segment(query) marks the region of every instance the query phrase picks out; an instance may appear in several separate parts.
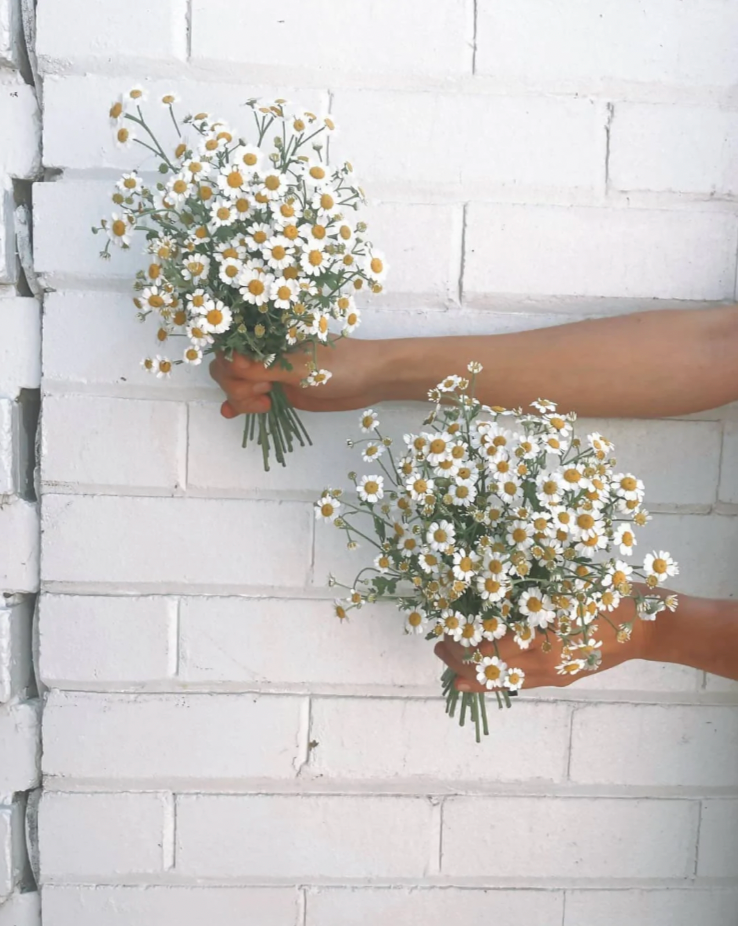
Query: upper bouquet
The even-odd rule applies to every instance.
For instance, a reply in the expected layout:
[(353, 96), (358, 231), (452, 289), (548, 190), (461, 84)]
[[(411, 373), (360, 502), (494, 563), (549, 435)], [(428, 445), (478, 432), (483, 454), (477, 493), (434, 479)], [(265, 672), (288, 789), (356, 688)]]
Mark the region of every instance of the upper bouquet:
[[(289, 107), (284, 99), (265, 106), (256, 100), (247, 101), (254, 123), (250, 140), (204, 112), (177, 120), (174, 94), (163, 95), (161, 102), (170, 115), (178, 139), (171, 149), (161, 145), (142, 113), (143, 89), (135, 87), (114, 103), (109, 113), (119, 145), (138, 144), (155, 156), (160, 179), (148, 182), (135, 171), (122, 176), (112, 197), (115, 209), (94, 231), (108, 234), (103, 256), (109, 257), (111, 244), (129, 249), (133, 231), (145, 234), (149, 265), (136, 274), (134, 302), (141, 320), (153, 315), (158, 325), (157, 337), (162, 353), (145, 359), (142, 366), (159, 377), (168, 377), (176, 364), (200, 364), (205, 353), (243, 354), (268, 366), (277, 363), (290, 370), (289, 350), (301, 345), (308, 349), (307, 375), (300, 384), (306, 387), (324, 384), (332, 374), (318, 365), (316, 347), (353, 332), (361, 319), (354, 297), (360, 289), (380, 293), (387, 268), (383, 257), (366, 238), (366, 225), (353, 214), (365, 200), (362, 189), (354, 184), (350, 162), (331, 169), (325, 162), (325, 141), (336, 128), (332, 119)], [(302, 446), (309, 437), (279, 384), (273, 385), (270, 412), (247, 416), (243, 445), (256, 438), (267, 470), (272, 451), (282, 466), (296, 439)]]
[[(644, 484), (631, 473), (617, 471), (612, 442), (595, 432), (582, 441), (573, 434), (574, 414), (558, 414), (555, 404), (542, 400), (532, 403), (538, 414), (481, 405), (473, 396), (474, 378), (482, 366), (471, 363), (471, 379), (450, 375), (429, 394), (435, 408), (425, 422), (427, 429), (405, 435), (401, 457), (394, 459), (391, 438), (382, 436), (377, 415), (368, 409), (359, 421), (365, 437), (353, 442), (373, 469), (365, 475), (350, 474), (357, 498), (348, 498), (341, 490), (328, 488), (316, 504), (316, 516), (346, 531), (350, 549), (362, 538), (377, 550), (373, 563), (358, 574), (346, 599), (336, 601), (338, 617), (386, 596), (397, 601), (407, 633), (425, 634), (428, 640), (450, 639), (460, 644), (480, 683), (503, 706), (525, 683), (525, 674), (507, 654), (528, 649), (538, 635), (543, 652), (560, 651), (559, 673), (570, 676), (598, 669), (602, 660), (598, 626), (608, 624), (621, 644), (630, 639), (633, 623), (618, 620), (616, 611), (623, 598), (634, 598), (636, 615), (648, 621), (665, 608), (675, 609), (677, 599), (654, 590), (679, 568), (665, 550), (647, 554), (640, 568), (627, 563), (637, 544), (636, 531), (651, 519), (643, 506)], [(460, 722), (470, 713), (478, 735), (488, 731), (484, 694), (461, 694)], [(448, 668), (442, 680), (448, 711), (453, 717), (460, 695), (454, 685), (455, 672)]]

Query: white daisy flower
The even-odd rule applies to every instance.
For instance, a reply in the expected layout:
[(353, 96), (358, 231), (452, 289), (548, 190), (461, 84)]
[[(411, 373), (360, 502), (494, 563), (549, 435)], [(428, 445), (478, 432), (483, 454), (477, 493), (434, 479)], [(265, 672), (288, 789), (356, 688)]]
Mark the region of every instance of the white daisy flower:
[(193, 187), (189, 177), (182, 174), (177, 174), (166, 184), (167, 197), (170, 201), (177, 206), (181, 206), (193, 192)]
[(380, 423), (377, 415), (373, 409), (366, 409), (361, 416), (359, 424), (363, 433), (369, 433), (378, 429)]
[(448, 375), (442, 382), (438, 383), (436, 388), (443, 393), (452, 392), (459, 388), (462, 381), (462, 378), (457, 375)]
[(585, 668), (586, 664), (585, 660), (579, 659), (575, 659), (562, 663), (556, 667), (557, 674), (562, 675), (575, 675)]
[(329, 370), (323, 369), (318, 369), (320, 370), (310, 372), (305, 381), (310, 386), (316, 386), (323, 385), (329, 381), (333, 374)]
[(433, 466), (437, 466), (443, 460), (451, 457), (451, 451), (452, 447), (455, 442), (450, 434), (446, 432), (439, 432), (434, 434), (425, 434), (421, 435), (427, 440), (427, 456), (428, 462)]
[(322, 242), (315, 242), (308, 248), (303, 251), (300, 260), (300, 265), (305, 272), (311, 276), (317, 276), (327, 271), (331, 265), (331, 256), (326, 252), (322, 246)]
[(570, 529), (570, 535), (576, 540), (586, 541), (598, 535), (603, 530), (603, 524), (600, 513), (596, 510), (588, 511), (580, 511), (577, 512)]
[(407, 534), (398, 540), (398, 547), (401, 553), (404, 557), (409, 558), (417, 554), (419, 550), (419, 544), (416, 538), (411, 534)]
[(160, 100), (161, 104), (168, 108), (176, 104), (179, 100), (178, 96), (173, 92), (169, 91), (161, 96)]
[(532, 523), (521, 520), (514, 520), (509, 525), (506, 538), (508, 543), (517, 550), (522, 551), (528, 550), (532, 546), (534, 541), (533, 536), (535, 529)]
[(389, 556), (385, 553), (381, 553), (374, 559), (373, 564), (376, 569), (381, 573), (386, 573), (392, 566), (392, 562)]
[(419, 555), (418, 562), (425, 573), (430, 574), (435, 574), (439, 571), (441, 564), (441, 560), (439, 555), (430, 551), (425, 551)]
[(476, 665), (477, 678), (478, 683), (482, 685), (488, 690), (492, 690), (500, 688), (504, 685), (508, 668), (505, 662), (495, 656), (493, 657), (483, 657), (481, 661)]
[(260, 251), (272, 236), (272, 230), (271, 226), (264, 223), (254, 223), (246, 229), (245, 245), (251, 251)]
[(613, 443), (598, 432), (593, 432), (586, 437), (590, 447), (596, 452), (598, 459), (603, 459), (614, 447)]
[(515, 691), (520, 690), (523, 686), (525, 678), (525, 673), (520, 668), (509, 668), (505, 679), (503, 683), (508, 690)]
[(316, 336), (323, 342), (327, 341), (328, 336), (330, 332), (330, 316), (324, 313), (318, 312), (314, 312), (305, 318), (300, 324), (300, 328), (307, 334)]
[(384, 480), (382, 476), (374, 475), (364, 475), (356, 486), (358, 494), (363, 501), (373, 504), (383, 498), (384, 494), (383, 486)]
[(622, 555), (631, 555), (637, 543), (632, 527), (628, 523), (619, 525), (613, 536), (613, 542), (619, 549)]
[(644, 562), (644, 570), (648, 576), (654, 576), (661, 583), (665, 581), (668, 577), (672, 577), (679, 574), (679, 570), (678, 566), (669, 553), (665, 551), (655, 551), (651, 554), (646, 555)]
[(239, 291), (246, 302), (256, 306), (261, 306), (268, 302), (271, 294), (271, 289), (274, 279), (272, 276), (261, 272), (257, 269), (250, 270), (246, 267), (241, 274), (238, 280), (240, 287)]
[(553, 430), (555, 436), (561, 439), (568, 439), (572, 433), (572, 425), (570, 420), (566, 417), (554, 414), (544, 416), (547, 422)]
[(150, 309), (158, 311), (171, 304), (171, 294), (167, 292), (159, 286), (153, 286), (144, 288), (141, 293), (140, 298), (143, 305)]
[(199, 254), (193, 254), (187, 256), (184, 260), (181, 269), (181, 274), (186, 281), (199, 281), (207, 279), (210, 265), (210, 260), (207, 256)]
[(359, 325), (360, 323), (361, 314), (359, 309), (353, 307), (346, 312), (344, 316), (344, 323), (343, 332), (349, 334), (353, 333)]
[(276, 270), (282, 270), (287, 267), (292, 263), (292, 257), (294, 250), (293, 244), (289, 239), (282, 235), (278, 235), (271, 238), (263, 245), (262, 250), (266, 263), (272, 268)]
[(514, 475), (508, 475), (507, 478), (497, 483), (496, 490), (498, 495), (502, 501), (508, 504), (517, 502), (523, 498), (523, 489), (520, 479)]
[(233, 258), (226, 258), (220, 263), (219, 272), (219, 278), (225, 283), (233, 287), (238, 287), (240, 284), (240, 276), (243, 270), (243, 264), (240, 260)]
[(139, 84), (136, 84), (126, 92), (125, 97), (128, 101), (132, 101), (134, 104), (139, 105), (147, 100), (148, 94), (146, 90)]
[(645, 492), (645, 488), (643, 482), (632, 475), (619, 473), (611, 476), (611, 484), (613, 488), (618, 496), (627, 500), (631, 500), (642, 501)]
[(128, 196), (138, 192), (142, 189), (142, 179), (134, 172), (124, 174), (116, 183), (116, 188)]
[(338, 208), (338, 202), (335, 191), (331, 186), (327, 185), (317, 188), (311, 200), (311, 207), (318, 217), (323, 218), (329, 218), (335, 214)]
[(472, 480), (462, 480), (448, 487), (448, 494), (451, 498), (451, 504), (460, 507), (468, 507), (473, 503), (476, 498), (477, 492), (476, 486)]
[(470, 361), (467, 366), (468, 371), (473, 374), (477, 374), (481, 372), (483, 368), (482, 364), (476, 361)]
[(232, 312), (224, 303), (218, 300), (210, 300), (204, 308), (204, 315), (197, 321), (200, 327), (210, 334), (222, 333), (228, 330), (232, 322)]
[(461, 581), (468, 582), (473, 578), (477, 571), (480, 560), (480, 556), (472, 551), (463, 548), (456, 551), (453, 556), (453, 575)]
[(544, 629), (556, 618), (555, 609), (551, 599), (536, 588), (523, 592), (518, 601), (518, 610), (528, 618), (528, 622), (531, 627)]
[(563, 487), (561, 478), (558, 473), (544, 473), (539, 474), (536, 478), (536, 484), (537, 490), (536, 495), (543, 505), (558, 505), (561, 501), (563, 494)]
[(409, 609), (403, 609), (402, 612), (405, 616), (405, 629), (407, 633), (416, 634), (424, 634), (427, 630), (428, 622), (426, 612), (421, 608), (413, 608)]
[(198, 365), (202, 362), (203, 354), (202, 350), (196, 346), (192, 345), (184, 349), (183, 356), (184, 362), (191, 365)]
[(186, 329), (186, 334), (194, 346), (201, 348), (205, 347), (213, 343), (214, 338), (202, 327), (200, 319), (196, 319), (189, 324)]
[(455, 542), (456, 533), (454, 525), (450, 522), (446, 520), (431, 523), (426, 534), (426, 542), (430, 547), (432, 551), (444, 553), (449, 551), (453, 546)]
[(329, 179), (329, 171), (327, 167), (320, 163), (310, 161), (305, 166), (303, 176), (306, 186), (311, 187), (319, 187), (324, 185)]
[(293, 303), (297, 301), (299, 293), (299, 288), (296, 281), (282, 277), (280, 277), (272, 281), (270, 297), (276, 308), (289, 309)]
[(508, 628), (504, 621), (495, 616), (491, 615), (482, 618), (483, 638), (487, 640), (492, 641), (500, 639), (506, 635)]
[(372, 250), (364, 260), (364, 270), (367, 276), (375, 283), (380, 283), (385, 279), (388, 269), (384, 255), (378, 251)]
[(372, 441), (365, 446), (362, 451), (362, 459), (366, 462), (370, 462), (373, 460), (377, 459), (383, 455), (385, 451), (385, 446), (381, 443)]
[(119, 247), (126, 248), (130, 246), (130, 238), (129, 234), (133, 228), (133, 223), (130, 217), (113, 212), (110, 221), (106, 223), (106, 231), (108, 236), (113, 243)]
[(225, 227), (234, 223), (238, 219), (238, 214), (234, 206), (229, 202), (224, 200), (220, 200), (211, 207), (210, 214), (210, 224), (216, 228)]
[(513, 639), (520, 649), (526, 650), (529, 648), (536, 636), (535, 629), (526, 623), (525, 625), (519, 625), (517, 628)]
[(173, 367), (172, 362), (167, 358), (157, 354), (154, 361), (153, 371), (157, 378), (169, 378)]
[(480, 621), (470, 615), (463, 619), (457, 632), (453, 634), (454, 640), (465, 647), (476, 647), (482, 641), (482, 625)]
[(250, 145), (241, 145), (232, 151), (230, 155), (231, 163), (238, 164), (239, 168), (244, 171), (249, 175), (259, 171), (264, 154), (258, 146)]
[(433, 480), (427, 478), (416, 472), (412, 472), (405, 483), (405, 487), (413, 500), (422, 500), (428, 495), (432, 494), (435, 484)]
[(329, 494), (324, 494), (315, 505), (315, 514), (317, 520), (323, 520), (333, 522), (338, 515), (341, 504), (336, 498)]
[(254, 187), (256, 193), (261, 195), (269, 200), (276, 200), (282, 198), (288, 189), (289, 179), (287, 175), (275, 170), (271, 169), (260, 172), (260, 179), (255, 182)]
[(581, 491), (585, 491), (592, 488), (591, 480), (585, 475), (585, 467), (582, 463), (576, 464), (569, 463), (564, 466), (560, 473), (561, 484), (565, 491), (577, 493)]
[(289, 197), (282, 202), (269, 202), (268, 207), (272, 220), (275, 226), (283, 230), (289, 229), (293, 235), (296, 229), (297, 224), (302, 217), (303, 211), (299, 202), (295, 198)]
[(251, 176), (243, 165), (236, 163), (226, 163), (221, 168), (216, 180), (218, 186), (225, 196), (231, 199), (241, 195), (244, 191), (250, 189)]
[(542, 443), (543, 448), (548, 453), (558, 456), (562, 456), (567, 452), (569, 445), (567, 441), (562, 439), (558, 434), (540, 435), (539, 439)]

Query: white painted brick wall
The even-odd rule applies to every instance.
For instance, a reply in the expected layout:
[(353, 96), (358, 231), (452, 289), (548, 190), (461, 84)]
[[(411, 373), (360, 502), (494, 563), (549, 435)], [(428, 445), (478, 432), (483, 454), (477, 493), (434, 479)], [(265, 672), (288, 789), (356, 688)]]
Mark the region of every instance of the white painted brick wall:
[[(247, 7), (234, 0), (108, 0), (39, 0), (37, 52), (44, 83), (43, 151), (48, 180), (33, 186), (35, 262), (49, 293), (44, 297), (41, 598), (35, 638), (44, 701), (46, 791), (39, 809), (39, 854), (45, 926), (111, 926), (257, 922), (262, 926), (438, 926), (454, 917), (474, 926), (505, 919), (545, 926), (735, 926), (738, 736), (734, 714), (738, 685), (688, 668), (633, 662), (573, 686), (523, 695), (510, 713), (491, 712), (492, 736), (481, 746), (443, 717), (436, 662), (427, 643), (402, 635), (392, 607), (368, 608), (338, 626), (330, 612), (329, 569), (350, 579), (363, 554), (348, 556), (337, 533), (315, 528), (309, 502), (325, 483), (340, 484), (357, 459), (345, 446), (354, 415), (304, 416), (318, 447), (295, 456), (287, 470), (262, 473), (258, 456), (240, 451), (241, 423), (222, 420), (206, 366), (154, 383), (137, 365), (153, 347), (153, 330), (136, 322), (128, 288), (136, 253), (103, 263), (88, 228), (104, 213), (115, 173), (147, 162), (113, 145), (105, 115), (111, 99), (132, 81), (146, 81), (153, 98), (173, 88), (189, 108), (211, 110), (239, 125), (248, 96), (282, 96), (335, 116), (341, 127), (330, 154), (353, 160), (372, 200), (367, 217), (393, 268), (390, 288), (365, 315), (364, 336), (489, 334), (662, 306), (695, 307), (736, 299), (736, 8), (723, 0), (621, 0), (454, 0), (441, 4), (316, 0)], [(700, 594), (736, 596), (738, 580), (728, 554), (738, 546), (738, 433), (732, 407), (682, 420), (581, 422), (614, 438), (622, 464), (643, 476), (655, 518), (642, 543), (672, 550), (683, 568), (674, 586)], [(0, 200), (0, 324), (28, 351), (0, 351), (0, 408), (6, 419), (20, 388), (38, 387), (38, 305), (16, 297), (10, 196)], [(13, 498), (0, 513), (0, 589), (37, 589), (36, 506)], [(0, 160), (22, 177), (38, 175), (34, 99), (23, 86), (23, 98), (0, 96), (0, 114), (16, 128)], [(0, 702), (26, 697), (27, 680), (1, 647), (29, 650), (30, 610), (19, 622), (0, 615)], [(19, 59), (7, 25), (19, 9), (0, 0), (0, 63)], [(398, 404), (381, 410), (390, 430), (402, 434), (423, 410)], [(0, 926), (39, 926), (35, 910), (20, 919), (18, 893), (0, 907)], [(13, 444), (0, 458), (0, 491), (17, 483)]]

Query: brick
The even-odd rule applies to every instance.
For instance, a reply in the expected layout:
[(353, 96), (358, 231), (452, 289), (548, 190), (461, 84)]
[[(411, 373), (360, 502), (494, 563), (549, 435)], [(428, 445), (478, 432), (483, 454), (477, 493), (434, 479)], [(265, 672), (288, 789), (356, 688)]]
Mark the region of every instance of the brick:
[(297, 757), (301, 699), (276, 696), (257, 697), (243, 694), (115, 695), (51, 692), (44, 714), (44, 774), (62, 780), (119, 782), (126, 779), (151, 784), (192, 779), (207, 780), (271, 777), (292, 778)]
[(3, 901), (8, 898), (19, 884), (23, 873), (24, 849), (23, 806), (20, 802), (9, 805), (0, 804), (0, 905), (4, 906)]
[(707, 800), (703, 802), (698, 852), (697, 877), (705, 877), (731, 878), (733, 883), (738, 879), (738, 800)]
[(375, 926), (379, 923), (391, 923), (395, 926), (445, 926), (450, 922), (458, 921), (470, 926), (488, 926), (493, 922), (517, 922), (534, 923), (538, 926), (562, 926), (563, 892), (551, 890), (535, 891), (522, 889), (510, 890), (496, 890), (445, 888), (337, 888), (314, 889), (308, 893), (306, 926)]
[(465, 290), (470, 298), (478, 301), (492, 293), (520, 293), (545, 295), (628, 297), (698, 300), (732, 299), (735, 269), (736, 217), (725, 213), (625, 208), (535, 206), (473, 203), (468, 210)]
[(19, 26), (16, 6), (13, 0), (0, 0), (0, 66), (16, 68), (18, 64), (18, 51), (16, 38), (18, 26)]
[(7, 592), (34, 592), (38, 586), (38, 515), (36, 505), (17, 499), (11, 499), (0, 504), (0, 588)]
[(614, 188), (625, 191), (644, 190), (708, 194), (719, 197), (734, 195), (738, 190), (735, 176), (738, 163), (738, 116), (734, 113), (715, 108), (637, 103), (618, 103), (610, 131), (609, 178)]
[[(307, 577), (313, 512), (308, 505), (282, 502), (168, 498), (47, 495), (44, 504), (44, 574), (47, 581), (79, 582), (183, 584), (218, 588), (223, 585), (284, 585), (295, 587), (303, 586)], [(268, 533), (253, 528), (263, 524), (269, 525)], [(128, 554), (123, 558), (119, 553), (124, 547)], [(164, 548), (166, 557), (159, 555)]]
[(693, 889), (681, 890), (673, 886), (666, 889), (640, 890), (636, 889), (616, 890), (567, 891), (565, 926), (621, 926), (625, 923), (643, 923), (649, 926), (692, 926), (696, 922), (710, 926), (733, 926), (738, 905), (738, 891), (734, 889), (721, 889), (714, 887), (707, 890)]
[(571, 780), (579, 783), (657, 786), (729, 787), (735, 785), (738, 765), (738, 716), (734, 706), (641, 705), (631, 704), (600, 704), (580, 707), (574, 712), (570, 772)]
[(39, 852), (42, 884), (58, 879), (107, 880), (111, 878), (136, 877), (160, 873), (163, 869), (163, 853), (162, 846), (166, 806), (164, 796), (154, 793), (66, 793), (47, 791), (42, 796), (39, 809)]
[(177, 803), (177, 871), (185, 877), (271, 877), (277, 870), (282, 878), (298, 879), (336, 877), (386, 878), (419, 877), (425, 869), (430, 841), (431, 804), (422, 798), (351, 796), (231, 796), (218, 796), (181, 796)]
[(637, 0), (627, 0), (614, 6), (605, 0), (565, 0), (554, 5), (544, 0), (507, 0), (480, 8), (477, 37), (477, 74), (552, 90), (583, 86), (598, 88), (618, 80), (630, 85), (647, 84), (730, 89), (734, 82), (733, 53), (738, 35), (738, 11), (734, 6), (702, 0), (685, 6), (677, 0), (660, 0), (645, 7)]
[(36, 786), (39, 780), (38, 758), (39, 742), (38, 701), (14, 703), (0, 707), (0, 755), (3, 759), (0, 769), (0, 795), (20, 791), (28, 790)]
[(246, 922), (261, 926), (287, 926), (296, 919), (296, 891), (291, 888), (277, 888), (117, 886), (50, 886), (44, 888), (44, 920), (47, 926), (131, 926), (162, 926), (173, 922), (181, 926), (200, 926), (204, 923), (216, 923), (220, 926), (243, 926)]
[(379, 196), (406, 199), (413, 195), (492, 199), (506, 191), (516, 199), (561, 193), (561, 189), (590, 193), (594, 188), (601, 154), (596, 125), (596, 108), (591, 100), (438, 93), (403, 93), (398, 91), (338, 90), (332, 107), (341, 128), (340, 149), (356, 166), (371, 195), (375, 184)]
[(12, 596), (4, 599), (0, 606), (0, 705), (15, 697), (24, 698), (33, 684), (32, 648), (31, 642), (33, 601), (31, 597)]
[(15, 476), (14, 443), (14, 404), (10, 400), (0, 399), (0, 495), (12, 494), (15, 490), (16, 480)]
[[(611, 879), (644, 878), (687, 878), (693, 873), (698, 804), (679, 800), (640, 800), (597, 798), (506, 797), (502, 798), (450, 798), (445, 803), (443, 817), (443, 846), (442, 873), (451, 876), (488, 876), (490, 872), (490, 855), (494, 853), (494, 873), (496, 877), (527, 877), (533, 873), (540, 878), (606, 878)], [(504, 852), (494, 851), (502, 845), (506, 846)], [(511, 839), (511, 834), (519, 834), (523, 838)]]
[(721, 422), (668, 420), (579, 419), (577, 430), (580, 436), (597, 429), (614, 442), (619, 471), (633, 471), (645, 484), (647, 506), (668, 506), (676, 508), (684, 506), (712, 506), (716, 498), (716, 488), (719, 476), (719, 459), (721, 432)]
[(689, 692), (694, 694), (701, 688), (703, 673), (687, 666), (657, 663), (639, 659), (630, 659), (629, 661), (606, 671), (599, 671), (583, 676), (573, 683), (571, 690), (576, 691)]
[[(37, 52), (42, 63), (52, 72), (56, 62), (67, 64), (70, 59), (90, 67), (98, 66), (112, 60), (140, 66), (149, 61), (183, 61), (187, 55), (186, 30), (186, 0), (171, 0), (153, 5), (145, 0), (112, 0), (103, 6), (89, 3), (85, 0), (58, 0), (58, 2), (40, 10), (38, 19)], [(69, 23), (75, 23), (75, 28), (70, 30)]]
[(86, 396), (49, 396), (44, 399), (43, 434), (41, 449), (42, 478), (49, 489), (59, 485), (90, 485), (130, 489), (160, 488), (175, 489), (184, 485), (185, 475), (184, 468), (186, 449), (186, 408), (178, 403)]
[[(46, 76), (44, 83), (44, 158), (47, 165), (62, 168), (88, 169), (92, 168), (155, 169), (158, 162), (137, 144), (125, 150), (116, 145), (108, 117), (111, 104), (128, 85), (127, 78), (96, 76), (64, 77)], [(194, 82), (176, 79), (145, 81), (148, 98), (143, 110), (147, 121), (158, 138), (167, 150), (175, 148), (177, 136), (168, 111), (158, 102), (163, 95), (174, 92), (180, 101), (174, 109), (179, 120), (189, 113), (208, 111), (215, 117), (227, 120), (240, 133), (247, 135), (252, 132), (253, 118), (244, 108), (245, 93), (243, 83)], [(325, 91), (302, 88), (298, 91), (283, 85), (256, 85), (249, 83), (248, 97), (299, 99), (302, 104), (320, 112), (327, 108), (328, 96)], [(68, 132), (70, 122), (76, 126), (76, 132)]]
[(40, 340), (41, 328), (40, 309), (37, 300), (32, 298), (18, 297), (0, 299), (0, 324), (5, 335), (4, 343), (0, 347), (0, 395), (16, 399), (21, 388), (36, 389), (40, 385)]
[(9, 900), (0, 906), (0, 926), (41, 926), (40, 894), (34, 890), (26, 893), (15, 892)]
[(438, 685), (440, 667), (427, 644), (402, 632), (401, 618), (390, 604), (376, 606), (352, 614), (350, 619), (339, 624), (328, 601), (207, 597), (198, 597), (182, 599), (180, 618), (181, 655), (179, 676), (184, 682), (205, 683), (232, 682), (270, 682), (296, 685), (373, 686), (434, 687)]
[(14, 205), (11, 192), (6, 185), (0, 187), (0, 284), (15, 284), (17, 280), (17, 262), (15, 250), (14, 214)]
[(39, 658), (41, 679), (51, 688), (82, 688), (92, 684), (124, 684), (137, 685), (150, 680), (168, 679), (177, 655), (172, 651), (176, 645), (170, 641), (177, 611), (177, 601), (163, 596), (126, 598), (45, 594), (41, 599), (39, 610)]
[[(444, 700), (410, 701), (331, 698), (312, 699), (311, 738), (320, 744), (311, 752), (310, 773), (322, 778), (332, 777), (349, 780), (428, 777), (453, 780), (518, 781), (562, 781), (567, 771), (569, 711), (566, 705), (549, 703), (516, 703), (513, 709), (500, 711), (493, 695), (488, 701), (490, 735), (480, 747), (468, 730), (462, 730), (444, 714)], [(529, 734), (535, 721), (535, 737)], [(434, 658), (429, 646), (427, 658)]]
[[(44, 335), (44, 384), (48, 391), (55, 383), (67, 391), (71, 382), (90, 384), (113, 384), (118, 388), (154, 396), (164, 396), (182, 388), (213, 387), (206, 364), (180, 371), (167, 380), (156, 380), (139, 366), (142, 358), (161, 351), (156, 348), (156, 327), (152, 324), (139, 324), (130, 297), (114, 293), (78, 292), (74, 293), (50, 293), (45, 300)], [(70, 331), (79, 333), (70, 351), (69, 345)]]
[[(34, 187), (34, 248), (35, 270), (47, 280), (55, 279), (55, 273), (63, 279), (82, 276), (93, 280), (112, 279), (133, 283), (136, 271), (143, 266), (143, 241), (133, 242), (130, 249), (122, 250), (116, 247), (110, 260), (104, 260), (99, 256), (105, 245), (104, 233), (93, 235), (90, 228), (99, 227), (101, 219), (114, 211), (110, 198), (114, 188), (113, 182), (76, 180), (37, 184)], [(63, 215), (75, 215), (75, 221), (65, 226), (63, 235), (58, 234)], [(69, 334), (64, 345), (69, 350)], [(97, 295), (98, 300), (109, 297)]]
[[(192, 13), (192, 56), (194, 62), (211, 67), (230, 63), (246, 65), (254, 75), (277, 76), (294, 68), (316, 73), (323, 80), (336, 73), (394, 75), (453, 76), (471, 73), (473, 25), (473, 5), (471, 0), (451, 0), (437, 8), (427, 9), (421, 17), (413, 6), (399, 6), (390, 0), (378, 0), (368, 5), (357, 0), (338, 6), (327, 0), (316, 0), (307, 16), (300, 0), (287, 0), (276, 7), (265, 6), (239, 15), (228, 0), (195, 0)], [(228, 23), (229, 41), (223, 42), (223, 21)]]
[(41, 164), (40, 142), (41, 134), (41, 125), (39, 109), (33, 88), (19, 79), (15, 83), (0, 83), (0, 121), (4, 128), (4, 142), (0, 157), (0, 170), (6, 175), (16, 178), (31, 178), (38, 174)]
[(718, 492), (720, 501), (738, 506), (738, 422), (725, 422), (724, 427), (720, 483)]

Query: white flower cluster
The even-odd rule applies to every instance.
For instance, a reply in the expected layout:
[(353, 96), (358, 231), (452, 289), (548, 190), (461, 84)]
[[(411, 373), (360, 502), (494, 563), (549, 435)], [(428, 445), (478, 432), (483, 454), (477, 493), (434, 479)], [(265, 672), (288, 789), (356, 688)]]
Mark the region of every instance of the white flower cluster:
[[(353, 479), (359, 504), (349, 501), (340, 490), (326, 490), (316, 506), (316, 516), (345, 530), (353, 546), (360, 535), (353, 524), (357, 516), (370, 516), (377, 553), (370, 577), (358, 577), (347, 601), (336, 602), (339, 615), (384, 596), (399, 596), (407, 632), (450, 638), (468, 649), (480, 683), (490, 691), (515, 691), (524, 685), (524, 672), (506, 664), (498, 655), (484, 656), (477, 649), (483, 640), (494, 643), (509, 634), (522, 651), (539, 635), (558, 638), (562, 645), (558, 672), (569, 675), (599, 668), (601, 642), (595, 641), (596, 621), (608, 621), (624, 596), (633, 597), (640, 617), (648, 620), (677, 601), (649, 592), (679, 570), (667, 551), (650, 552), (639, 569), (626, 562), (637, 545), (636, 531), (651, 519), (643, 506), (644, 486), (632, 473), (618, 472), (611, 442), (594, 432), (583, 443), (573, 435), (574, 414), (561, 415), (550, 401), (533, 402), (537, 415), (480, 405), (469, 393), (470, 380), (450, 375), (429, 396), (436, 406), (422, 431), (404, 435), (404, 453), (395, 463), (389, 438), (381, 437), (376, 413), (365, 411), (359, 424), (368, 437), (356, 442), (365, 460), (380, 462), (380, 471)], [(614, 627), (623, 643), (630, 635), (630, 625)], [(640, 595), (631, 584), (640, 577), (647, 585)], [(471, 363), (472, 380), (482, 367)]]
[[(161, 377), (169, 377), (175, 364), (200, 364), (204, 355), (213, 351), (236, 352), (270, 365), (275, 362), (290, 366), (284, 355), (298, 344), (313, 348), (303, 386), (324, 384), (332, 374), (316, 363), (316, 348), (333, 336), (350, 335), (361, 322), (355, 296), (361, 291), (380, 292), (387, 272), (385, 259), (366, 238), (366, 225), (352, 215), (364, 201), (364, 193), (353, 181), (353, 167), (347, 162), (333, 169), (325, 165), (322, 136), (335, 130), (333, 119), (290, 107), (283, 99), (264, 106), (255, 100), (248, 102), (255, 122), (252, 142), (238, 135), (222, 121), (202, 113), (186, 117), (181, 126), (174, 113), (175, 95), (166, 93), (161, 102), (169, 111), (179, 139), (172, 153), (162, 148), (141, 112), (144, 91), (136, 86), (112, 105), (110, 114), (119, 144), (139, 144), (158, 157), (161, 181), (148, 185), (135, 171), (121, 176), (112, 198), (116, 210), (93, 231), (106, 233), (108, 240), (103, 256), (109, 256), (111, 244), (129, 249), (134, 230), (146, 234), (149, 266), (137, 274), (135, 303), (141, 320), (152, 314), (158, 321), (157, 337), (162, 353), (144, 360), (143, 367)], [(184, 341), (178, 357), (163, 349), (177, 337)]]

